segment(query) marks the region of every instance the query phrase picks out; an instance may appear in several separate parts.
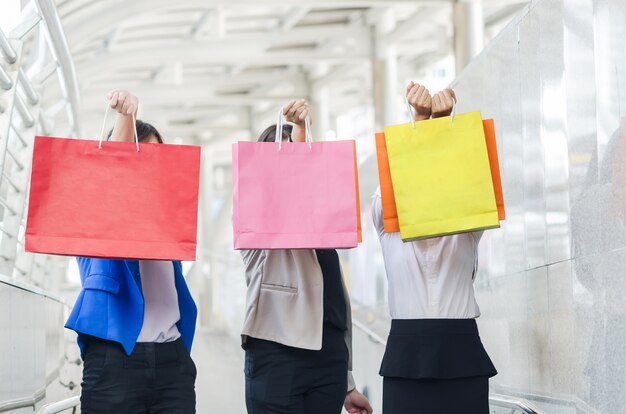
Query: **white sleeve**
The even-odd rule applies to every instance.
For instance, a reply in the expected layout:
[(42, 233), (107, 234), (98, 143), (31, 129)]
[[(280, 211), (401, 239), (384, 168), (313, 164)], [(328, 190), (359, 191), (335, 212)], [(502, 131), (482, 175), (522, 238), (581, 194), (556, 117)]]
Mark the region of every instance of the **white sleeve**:
[(384, 233), (384, 223), (382, 209), (382, 203), (379, 189), (374, 195), (373, 198), (371, 210), (373, 222), (375, 228), (380, 238)]

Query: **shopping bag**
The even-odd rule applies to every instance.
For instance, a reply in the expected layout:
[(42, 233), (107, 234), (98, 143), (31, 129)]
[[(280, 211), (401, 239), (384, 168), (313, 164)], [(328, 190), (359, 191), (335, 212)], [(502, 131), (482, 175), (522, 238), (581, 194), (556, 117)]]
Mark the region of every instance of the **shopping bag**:
[(31, 252), (63, 255), (112, 258), (177, 260), (195, 260), (200, 162), (200, 146), (121, 142), (104, 142), (99, 149), (98, 141), (37, 136), (34, 145), (26, 234), (25, 250)]
[[(381, 192), (381, 199), (384, 227), (384, 231), (388, 233), (396, 232), (400, 231), (397, 215), (397, 212), (390, 171), (385, 138), (384, 133), (376, 133), (375, 137), (380, 188)], [(505, 210), (498, 156), (494, 122), (494, 119), (485, 119), (483, 122), (493, 184), (498, 211), (499, 220), (505, 220)]]
[(445, 117), (418, 122), (385, 127), (386, 144), (401, 236), (406, 241), (499, 227), (498, 214), (484, 130), (480, 112), (476, 111), (451, 117)]
[(502, 221), (506, 218), (503, 192), (500, 172), (496, 138), (494, 120), (492, 119), (483, 120), (483, 124), (491, 172), (492, 180), (497, 207), (499, 220)]
[[(355, 141), (312, 142), (308, 126), (306, 143), (240, 142), (233, 144), (232, 151), (233, 179), (233, 240), (235, 249), (295, 249), (352, 248), (358, 245), (358, 226), (355, 157)], [(282, 137), (282, 129), (279, 125), (276, 136)]]
[(384, 227), (384, 231), (388, 233), (396, 232), (400, 231), (397, 214), (396, 204), (394, 195), (385, 138), (384, 133), (375, 133), (377, 161), (381, 196), (382, 211)]

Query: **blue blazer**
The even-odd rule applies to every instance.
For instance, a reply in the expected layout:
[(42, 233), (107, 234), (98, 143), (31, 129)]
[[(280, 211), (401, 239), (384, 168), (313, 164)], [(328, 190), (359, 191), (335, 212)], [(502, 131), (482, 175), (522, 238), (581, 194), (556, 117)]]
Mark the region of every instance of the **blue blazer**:
[[(139, 262), (135, 260), (118, 260), (78, 257), (78, 262), (82, 284), (82, 288), (65, 327), (78, 332), (78, 343), (82, 354), (84, 350), (84, 339), (81, 335), (88, 335), (120, 343), (128, 356), (132, 353), (143, 324), (144, 314), (144, 302), (139, 271)], [(180, 313), (180, 319), (177, 326), (185, 346), (190, 352), (195, 331), (197, 308), (183, 276), (181, 262), (173, 262), (175, 274), (175, 286), (177, 290)]]

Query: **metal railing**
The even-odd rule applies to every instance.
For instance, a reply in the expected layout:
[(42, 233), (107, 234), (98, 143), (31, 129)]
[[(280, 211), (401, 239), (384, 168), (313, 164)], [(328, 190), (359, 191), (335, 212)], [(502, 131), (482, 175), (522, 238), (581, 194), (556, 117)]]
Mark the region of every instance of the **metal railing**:
[[(64, 276), (57, 273), (56, 278), (50, 272), (57, 266), (49, 266), (53, 261), (66, 263), (66, 259), (31, 255), (24, 252), (24, 223), (29, 181), (32, 147), (35, 134), (51, 134), (50, 127), (56, 124), (67, 125), (67, 130), (59, 133), (68, 136), (76, 136), (80, 131), (78, 116), (79, 95), (72, 59), (53, 0), (32, 0), (24, 5), (22, 19), (8, 35), (0, 30), (0, 227), (0, 273), (44, 287), (46, 282)], [(45, 90), (53, 91), (59, 95), (46, 100), (46, 104), (55, 107), (54, 118), (40, 97)], [(65, 120), (60, 110), (66, 108)], [(35, 267), (39, 275), (32, 277)]]
[[(539, 409), (525, 399), (519, 397), (496, 394), (491, 392), (489, 398), (490, 407), (504, 408), (511, 410), (508, 414), (545, 414), (545, 412)], [(371, 341), (382, 346), (386, 346), (386, 341), (378, 334), (371, 329), (364, 323), (357, 319), (353, 318), (352, 321), (354, 327), (366, 334)]]
[[(0, 288), (25, 291), (63, 303), (61, 299), (50, 292), (56, 292), (67, 276), (67, 258), (31, 254), (24, 252), (25, 219), (34, 139), (35, 135), (49, 135), (53, 133), (65, 136), (76, 136), (80, 132), (78, 117), (78, 89), (70, 53), (53, 0), (21, 1), (21, 16), (15, 28), (9, 34), (0, 30)], [(0, 413), (23, 408), (35, 408), (45, 400), (47, 386), (59, 378), (61, 361), (58, 366), (38, 371), (49, 377), (36, 382), (45, 384), (42, 388), (25, 390), (30, 395), (3, 393), (7, 399), (0, 402)], [(16, 353), (12, 358), (28, 358), (32, 356)], [(63, 330), (62, 324), (58, 324), (59, 333)], [(10, 328), (7, 337), (12, 337)], [(4, 374), (13, 375), (18, 373), (12, 372)]]
[(36, 413), (39, 414), (54, 414), (61, 413), (70, 409), (72, 414), (76, 413), (77, 409), (80, 405), (80, 396), (76, 396), (68, 399), (53, 403), (45, 405)]
[(0, 402), (0, 413), (8, 412), (23, 408), (35, 407), (37, 403), (38, 403), (44, 399), (46, 394), (45, 388), (43, 388), (38, 390), (31, 396), (12, 400)]
[(525, 414), (545, 414), (545, 412), (535, 407), (528, 401), (524, 399), (508, 396), (490, 393), (489, 399), (490, 407), (506, 408), (510, 410), (510, 414), (516, 414), (520, 413)]

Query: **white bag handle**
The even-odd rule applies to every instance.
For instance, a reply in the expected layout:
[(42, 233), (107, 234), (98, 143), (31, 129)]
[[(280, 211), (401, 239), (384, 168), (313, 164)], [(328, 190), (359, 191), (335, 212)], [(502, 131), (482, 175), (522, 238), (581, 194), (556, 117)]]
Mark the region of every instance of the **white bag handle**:
[[(282, 136), (284, 125), (283, 107), (279, 110), (278, 119), (276, 124), (276, 128), (275, 141), (278, 145), (280, 151), (282, 147)], [(312, 148), (312, 138), (310, 118), (307, 116), (305, 119), (305, 142), (309, 144), (309, 148)]]
[[(107, 120), (110, 107), (110, 103), (109, 105), (108, 103), (106, 108), (103, 122), (99, 141), (98, 149), (102, 149), (102, 144), (104, 137), (106, 122)], [(133, 112), (132, 116), (134, 132), (134, 137), (136, 145), (137, 152), (141, 151), (140, 150), (139, 145), (138, 134), (137, 132), (135, 115)], [(115, 122), (114, 125), (115, 127)]]

